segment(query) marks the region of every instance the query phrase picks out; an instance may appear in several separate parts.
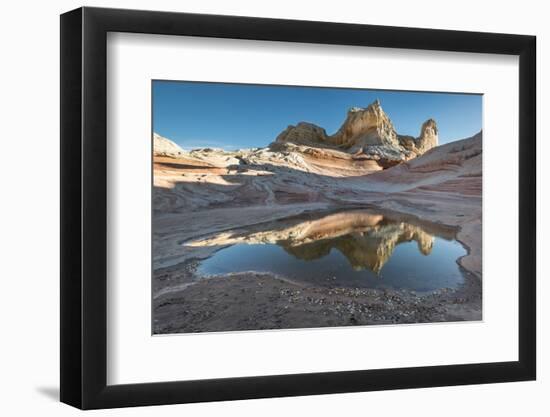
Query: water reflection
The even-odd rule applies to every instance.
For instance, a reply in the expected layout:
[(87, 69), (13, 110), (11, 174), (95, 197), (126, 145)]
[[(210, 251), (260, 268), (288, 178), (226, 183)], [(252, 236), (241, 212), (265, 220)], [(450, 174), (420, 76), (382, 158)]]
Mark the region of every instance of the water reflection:
[[(222, 273), (255, 270), (275, 273), (296, 278), (300, 281), (319, 284), (321, 280), (333, 279), (335, 285), (370, 287), (385, 285), (414, 289), (431, 289), (458, 285), (463, 279), (455, 259), (465, 254), (465, 250), (454, 239), (455, 230), (437, 224), (419, 221), (410, 217), (394, 213), (382, 213), (369, 210), (349, 210), (336, 213), (312, 213), (241, 229), (232, 230), (185, 243), (186, 246), (195, 247), (207, 246), (221, 249), (201, 264), (200, 273)], [(386, 283), (374, 282), (383, 278)]]
[(354, 270), (359, 271), (367, 268), (378, 274), (392, 255), (397, 245), (404, 242), (416, 241), (420, 252), (424, 255), (429, 255), (433, 247), (434, 237), (416, 226), (404, 223), (381, 224), (364, 228), (336, 237), (329, 237), (307, 243), (297, 244), (291, 240), (278, 242), (287, 252), (300, 259), (309, 260), (317, 259), (328, 255), (332, 249), (337, 249), (345, 256)]

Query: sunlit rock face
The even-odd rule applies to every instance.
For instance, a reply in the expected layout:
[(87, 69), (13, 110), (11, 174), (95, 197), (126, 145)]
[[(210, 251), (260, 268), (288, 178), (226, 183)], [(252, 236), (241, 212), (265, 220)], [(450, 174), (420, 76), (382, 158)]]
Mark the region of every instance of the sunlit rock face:
[(430, 255), (435, 237), (419, 226), (403, 221), (361, 211), (352, 211), (344, 213), (332, 214), (313, 220), (298, 219), (272, 223), (245, 230), (228, 231), (206, 238), (183, 243), (192, 247), (216, 246), (220, 247), (237, 244), (277, 244), (290, 254), (299, 259), (312, 260), (324, 257), (334, 249), (342, 253), (355, 270), (368, 269), (378, 274), (390, 258), (397, 245), (406, 242), (416, 241), (420, 252), (425, 255)]
[(311, 123), (301, 122), (294, 126), (288, 126), (269, 147), (280, 150), (282, 145), (290, 144), (313, 147), (325, 147), (345, 150), (357, 159), (364, 159), (378, 161), (381, 167), (387, 168), (420, 155), (438, 144), (437, 128), (435, 120), (430, 119), (423, 124), (418, 138), (402, 135), (398, 135), (391, 120), (382, 107), (380, 101), (378, 99), (365, 108), (355, 107), (349, 109), (346, 119), (335, 134), (329, 136), (323, 128)]
[(349, 148), (353, 153), (365, 146), (374, 145), (384, 145), (396, 147), (399, 146), (397, 138), (397, 134), (390, 119), (381, 107), (380, 101), (377, 100), (366, 108), (351, 108), (348, 112), (347, 117), (343, 124), (337, 133), (331, 137), (331, 142)]
[(300, 145), (317, 145), (327, 143), (327, 135), (325, 129), (310, 123), (301, 122), (294, 126), (290, 126), (282, 132), (279, 135), (275, 141), (279, 143), (284, 142)]
[(185, 151), (174, 142), (155, 133), (153, 135), (153, 147), (154, 155), (158, 156), (179, 157), (184, 155)]
[(430, 119), (422, 124), (420, 135), (416, 142), (417, 149), (420, 154), (424, 153), (430, 149), (438, 146), (438, 131), (436, 123), (434, 119)]

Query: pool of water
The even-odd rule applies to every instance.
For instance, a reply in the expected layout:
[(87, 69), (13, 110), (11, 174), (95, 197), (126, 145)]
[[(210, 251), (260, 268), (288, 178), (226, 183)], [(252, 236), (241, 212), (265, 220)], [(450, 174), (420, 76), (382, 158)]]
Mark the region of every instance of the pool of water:
[(186, 244), (193, 246), (212, 246), (216, 251), (199, 265), (197, 272), (201, 275), (215, 275), (248, 271), (267, 272), (276, 274), (298, 283), (309, 286), (360, 288), (387, 288), (412, 290), (422, 292), (443, 288), (455, 288), (464, 282), (464, 276), (456, 261), (460, 257), (466, 254), (466, 249), (454, 239), (455, 230), (424, 222), (420, 224), (407, 217), (368, 210), (351, 210), (334, 213), (314, 213), (246, 228), (228, 231)]

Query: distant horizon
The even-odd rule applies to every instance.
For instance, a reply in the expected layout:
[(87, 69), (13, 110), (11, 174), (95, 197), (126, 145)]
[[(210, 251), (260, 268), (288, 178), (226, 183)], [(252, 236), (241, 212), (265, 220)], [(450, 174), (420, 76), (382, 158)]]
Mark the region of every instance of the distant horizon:
[(295, 86), (275, 86), (271, 85), (153, 80), (152, 92), (153, 132), (173, 141), (184, 149), (217, 148), (228, 150), (265, 147), (290, 125), (305, 122), (313, 123), (325, 129), (329, 135), (335, 133), (344, 121), (351, 107), (366, 107), (377, 99), (391, 120), (398, 134), (418, 137), (422, 123), (431, 118), (436, 121), (439, 133), (439, 145), (470, 137), (482, 130), (482, 94), (407, 91)]

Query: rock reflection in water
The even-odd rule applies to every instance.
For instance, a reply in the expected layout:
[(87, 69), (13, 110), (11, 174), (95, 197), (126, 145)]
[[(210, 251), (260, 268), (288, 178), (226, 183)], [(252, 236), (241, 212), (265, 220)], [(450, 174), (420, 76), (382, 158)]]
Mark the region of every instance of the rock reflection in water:
[[(250, 270), (274, 273), (309, 283), (319, 284), (329, 278), (337, 281), (334, 285), (367, 287), (384, 285), (421, 290), (440, 288), (446, 286), (453, 287), (462, 282), (462, 276), (455, 259), (465, 254), (465, 250), (454, 239), (454, 230), (431, 223), (423, 222), (396, 214), (381, 214), (366, 210), (349, 210), (344, 212), (328, 214), (309, 214), (242, 229), (232, 230), (202, 239), (186, 242), (184, 246), (197, 247), (212, 247), (220, 250), (202, 264), (198, 271), (207, 274), (246, 271)], [(434, 255), (434, 246), (437, 239), (440, 250)], [(389, 281), (383, 284), (372, 282), (376, 279)], [(398, 246), (404, 249), (397, 251)]]
[(393, 224), (379, 224), (366, 230), (354, 231), (344, 235), (332, 238), (326, 238), (296, 245), (293, 240), (278, 242), (287, 252), (300, 259), (309, 260), (317, 259), (328, 255), (332, 249), (337, 249), (346, 257), (353, 269), (357, 271), (367, 268), (378, 274), (389, 259), (397, 245), (404, 242), (416, 241), (420, 252), (424, 255), (429, 255), (433, 247), (434, 237), (416, 226), (404, 223), (395, 223)]

